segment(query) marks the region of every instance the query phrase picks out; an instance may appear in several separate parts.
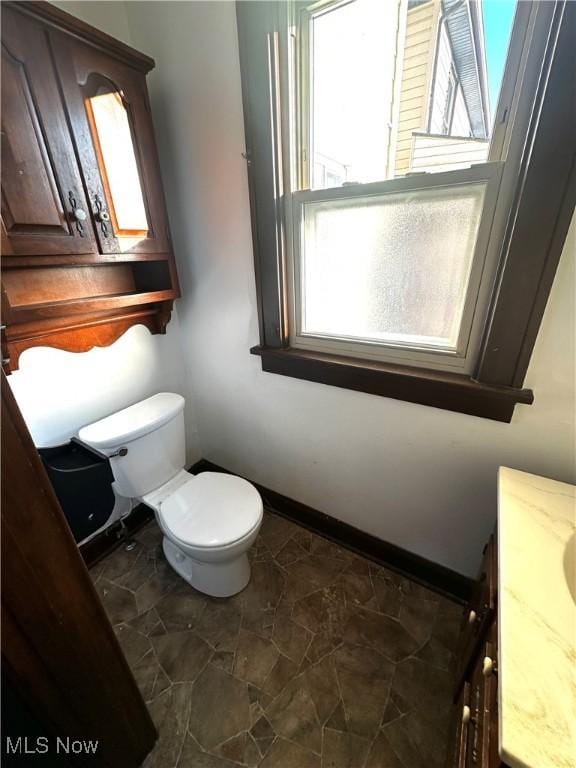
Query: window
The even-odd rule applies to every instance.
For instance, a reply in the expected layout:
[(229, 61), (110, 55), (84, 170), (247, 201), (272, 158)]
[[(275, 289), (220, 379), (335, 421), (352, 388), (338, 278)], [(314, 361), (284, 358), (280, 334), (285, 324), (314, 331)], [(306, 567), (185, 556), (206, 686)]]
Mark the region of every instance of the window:
[[(284, 111), (290, 115), (290, 140), (284, 150), (295, 170), (289, 182), (286, 224), (292, 235), (288, 256), (290, 343), (294, 347), (446, 370), (473, 372), (484, 312), (495, 273), (497, 238), (489, 239), (497, 204), (502, 206), (507, 190), (499, 194), (505, 153), (495, 148), (489, 163), (491, 126), (485, 34), (479, 5), (433, 0), (425, 3), (370, 0), (326, 0), (295, 11), (290, 28), (295, 39), (294, 56), (287, 62), (294, 87), (282, 94)], [(500, 39), (506, 46), (512, 26), (511, 0), (498, 13)], [(530, 14), (523, 13), (516, 24), (517, 47), (525, 37)], [(510, 83), (516, 81), (521, 60), (512, 55), (505, 76)], [(502, 70), (493, 73), (493, 88), (498, 93)], [(463, 135), (452, 136), (452, 122)]]
[[(526, 188), (519, 183), (536, 164), (526, 147), (534, 144), (547, 119), (553, 121), (550, 76), (552, 70), (567, 54), (557, 41), (569, 37), (570, 3), (523, 3), (464, 0), (380, 2), (376, 0), (323, 0), (313, 3), (237, 3), (258, 279), (261, 301), (262, 362), (264, 369), (437, 405), (438, 397), (422, 394), (425, 380), (439, 382), (465, 399), (485, 397), (484, 405), (453, 408), (490, 416), (486, 400), (508, 400), (492, 418), (510, 419), (514, 402), (530, 402), (531, 394), (518, 386), (518, 377), (495, 376), (485, 386), (502, 387), (498, 392), (481, 387), (480, 367), (501, 348), (486, 349), (502, 282), (519, 208), (526, 199)], [(399, 378), (420, 393), (400, 396)], [(564, 149), (570, 159), (574, 141), (572, 136)], [(554, 98), (569, 101), (569, 88)], [(571, 199), (564, 191), (558, 210)], [(567, 111), (562, 128), (569, 137)], [(502, 54), (510, 37), (505, 68)]]

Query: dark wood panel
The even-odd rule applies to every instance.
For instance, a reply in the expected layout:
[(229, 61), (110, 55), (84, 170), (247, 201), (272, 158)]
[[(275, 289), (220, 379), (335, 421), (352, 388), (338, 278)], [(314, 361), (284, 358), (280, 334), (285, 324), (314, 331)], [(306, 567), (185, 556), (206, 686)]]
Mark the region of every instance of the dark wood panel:
[(576, 89), (574, 85), (574, 53), (576, 46), (576, 2), (556, 2), (547, 55), (543, 67), (535, 111), (529, 131), (518, 184), (518, 190), (505, 242), (503, 263), (477, 373), (479, 379), (488, 383), (522, 386), (576, 202)]
[(4, 217), (9, 235), (25, 233), (67, 235), (68, 229), (65, 214), (48, 152), (23, 62), (14, 59), (3, 45), (2, 52), (2, 91), (4, 95), (2, 114), (2, 164), (4, 176), (8, 181), (4, 189)]
[(477, 416), (510, 423), (516, 403), (533, 403), (533, 395), (531, 390), (483, 384), (463, 375), (388, 364), (292, 348), (282, 349), (255, 347), (250, 352), (261, 356), (263, 370), (274, 373), (335, 386)]
[[(326, 514), (253, 482), (260, 493), (266, 505), (274, 511), (353, 551), (402, 574), (436, 591), (461, 602), (468, 602), (473, 584), (472, 580), (447, 568), (371, 535)], [(229, 471), (206, 460), (201, 460), (189, 469), (194, 475), (204, 471), (229, 472)]]
[(155, 729), (54, 494), (4, 375), (2, 374), (2, 614), (3, 618), (2, 649), (3, 666), (31, 708), (45, 716), (60, 735), (96, 739), (100, 743), (91, 765), (138, 767), (156, 739)]
[[(43, 736), (52, 739), (63, 735), (82, 734), (85, 728), (76, 710), (54, 685), (49, 673), (28, 643), (15, 618), (2, 602), (1, 610), (2, 632), (2, 648), (19, 648), (19, 653), (13, 656), (10, 664), (2, 662), (2, 730), (4, 743), (8, 736), (12, 738), (20, 736)], [(50, 768), (76, 765), (80, 768), (87, 766), (86, 761), (70, 762), (65, 758), (61, 761), (54, 755), (22, 755), (8, 758), (4, 753), (2, 763), (10, 767), (27, 768), (31, 765), (45, 765)], [(30, 734), (29, 730), (35, 724), (37, 733)], [(92, 761), (92, 765), (102, 765), (101, 761)], [(13, 710), (20, 707), (21, 713)], [(45, 764), (43, 758), (49, 758)], [(17, 722), (21, 717), (24, 722)]]
[(41, 25), (7, 8), (2, 8), (2, 214), (4, 226), (3, 253), (23, 255), (76, 254), (96, 253), (97, 249), (89, 217), (83, 222), (74, 221), (73, 211), (79, 209), (87, 215), (88, 209), (56, 79), (51, 63), (46, 35)]
[(60, 301), (86, 298), (135, 291), (134, 272), (129, 264), (118, 265), (68, 267), (56, 268), (52, 267), (42, 268), (5, 270), (3, 277), (6, 295), (12, 309), (43, 303), (55, 303)]
[(285, 269), (286, 244), (282, 214), (283, 187), (282, 154), (276, 140), (280, 134), (278, 43), (277, 33), (279, 13), (283, 7), (281, 3), (266, 1), (252, 2), (245, 0), (236, 3), (246, 147), (252, 226), (252, 233), (261, 344), (270, 347), (282, 347), (287, 343), (288, 333)]

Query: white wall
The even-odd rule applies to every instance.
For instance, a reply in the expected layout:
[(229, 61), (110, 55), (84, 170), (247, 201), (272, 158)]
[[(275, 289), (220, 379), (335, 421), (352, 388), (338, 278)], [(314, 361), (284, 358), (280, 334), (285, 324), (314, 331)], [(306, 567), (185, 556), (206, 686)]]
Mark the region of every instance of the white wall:
[(125, 3), (117, 0), (55, 0), (52, 4), (65, 11), (96, 27), (128, 45), (132, 45), (125, 5)]
[[(19, 368), (8, 379), (36, 445), (42, 447), (64, 443), (83, 426), (160, 391), (174, 391), (189, 396), (182, 365), (177, 319), (172, 318), (165, 336), (152, 334), (142, 325), (132, 327), (110, 347), (96, 348), (84, 353), (73, 353), (47, 347), (36, 347), (26, 351), (21, 355)], [(187, 403), (187, 422), (190, 462), (197, 460), (199, 456), (192, 404)]]
[(187, 373), (194, 392), (202, 452), (204, 457), (394, 543), (467, 574), (475, 573), (482, 545), (494, 525), (496, 502), (496, 470), (502, 464), (576, 482), (574, 438), (574, 230), (564, 253), (526, 382), (535, 392), (534, 406), (519, 406), (510, 425), (264, 373), (259, 359), (248, 354), (258, 337), (246, 169), (241, 154), (244, 149), (242, 110), (234, 4), (230, 2), (129, 2), (127, 12), (133, 44), (155, 58), (158, 66), (150, 78), (151, 96), (184, 296), (180, 306)]
[[(134, 326), (111, 346), (77, 354), (44, 347), (35, 347), (21, 354), (19, 369), (8, 378), (33, 438), (38, 446), (54, 445), (65, 441), (82, 426), (159, 391), (175, 391), (186, 397), (187, 461), (191, 464), (200, 457), (197, 430), (189, 387), (182, 360), (181, 333), (175, 308), (166, 335), (153, 335), (143, 326)], [(130, 39), (124, 2), (57, 2), (58, 6), (128, 43)]]

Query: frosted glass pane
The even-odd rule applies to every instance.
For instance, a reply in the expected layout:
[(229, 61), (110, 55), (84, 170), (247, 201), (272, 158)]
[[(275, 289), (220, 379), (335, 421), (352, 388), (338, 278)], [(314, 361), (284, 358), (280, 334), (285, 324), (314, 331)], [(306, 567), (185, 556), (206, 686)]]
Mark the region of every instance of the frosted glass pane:
[(485, 182), (454, 187), (303, 204), (304, 237), (301, 271), (301, 329), (303, 333), (378, 342), (452, 349), (456, 346), (464, 308), (465, 297), (484, 198)]

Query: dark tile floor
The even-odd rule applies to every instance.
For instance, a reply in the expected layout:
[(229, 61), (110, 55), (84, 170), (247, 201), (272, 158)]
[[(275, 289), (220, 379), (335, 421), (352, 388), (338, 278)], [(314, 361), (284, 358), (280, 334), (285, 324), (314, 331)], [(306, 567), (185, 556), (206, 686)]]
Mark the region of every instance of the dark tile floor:
[(118, 549), (92, 570), (93, 579), (160, 734), (156, 747), (144, 763), (147, 768), (234, 768), (240, 765), (268, 768), (440, 768), (444, 762), (451, 693), (451, 662), (461, 612), (457, 605), (271, 513), (266, 513), (260, 534), (251, 551), (252, 580), (242, 593), (230, 599), (210, 599), (185, 584), (165, 562), (160, 546), (161, 535), (154, 521), (137, 534), (138, 547), (131, 552)]

